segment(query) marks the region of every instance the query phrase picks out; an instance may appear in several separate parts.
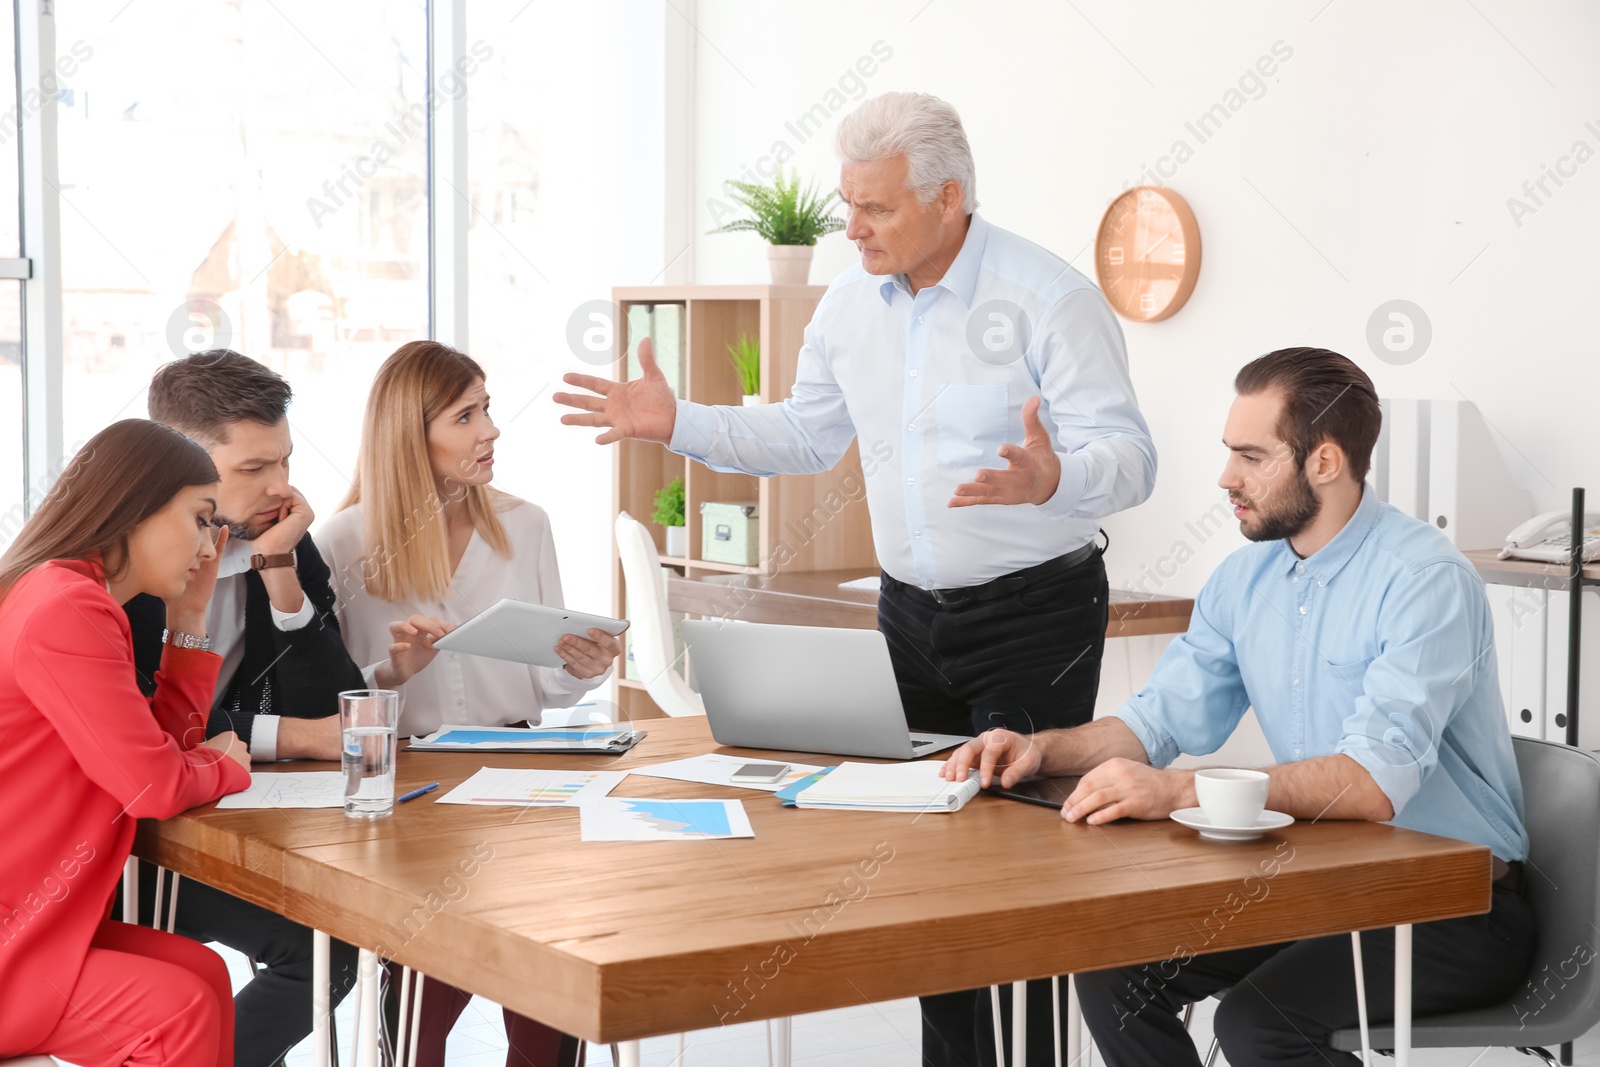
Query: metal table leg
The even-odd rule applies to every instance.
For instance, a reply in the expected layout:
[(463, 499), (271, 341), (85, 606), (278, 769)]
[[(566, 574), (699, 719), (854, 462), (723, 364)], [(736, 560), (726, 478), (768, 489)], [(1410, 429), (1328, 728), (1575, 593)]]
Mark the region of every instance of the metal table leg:
[(1026, 1027), (1027, 1005), (1027, 981), (1012, 982), (1012, 1067), (1026, 1067), (1027, 1059), (1027, 1040)]
[(313, 931), (313, 974), (312, 997), (313, 1029), (313, 1067), (327, 1067), (331, 1064), (329, 1028), (330, 1016), (330, 936), (322, 931)]
[(377, 956), (369, 950), (360, 949), (358, 959), (358, 1021), (356, 1039), (356, 1062), (359, 1067), (380, 1067), (381, 1061), (380, 1039), (379, 974)]
[(1412, 1023), (1412, 964), (1413, 928), (1411, 924), (1403, 924), (1395, 927), (1394, 1022), (1396, 1067), (1410, 1067), (1411, 1061)]

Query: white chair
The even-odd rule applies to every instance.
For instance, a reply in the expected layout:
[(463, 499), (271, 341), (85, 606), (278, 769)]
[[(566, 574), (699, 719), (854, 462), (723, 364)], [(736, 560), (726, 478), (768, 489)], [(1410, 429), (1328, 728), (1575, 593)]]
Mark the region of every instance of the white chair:
[(704, 706), (700, 696), (690, 688), (675, 668), (676, 654), (662, 581), (660, 558), (647, 527), (622, 511), (616, 518), (616, 537), (624, 578), (631, 602), (631, 644), (634, 659), (647, 692), (667, 716), (704, 715)]

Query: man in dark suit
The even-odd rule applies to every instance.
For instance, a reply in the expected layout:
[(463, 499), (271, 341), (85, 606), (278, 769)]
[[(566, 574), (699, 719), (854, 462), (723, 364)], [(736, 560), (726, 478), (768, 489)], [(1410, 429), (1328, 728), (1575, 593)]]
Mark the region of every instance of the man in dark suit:
[[(157, 371), (149, 391), (149, 417), (184, 432), (207, 448), (220, 474), (217, 515), (231, 527), (203, 635), (168, 632), (162, 601), (139, 595), (127, 604), (141, 686), (151, 693), (164, 642), (207, 647), (223, 657), (206, 736), (234, 730), (258, 762), (296, 758), (339, 759), (338, 692), (368, 687), (344, 646), (335, 616), (330, 573), (307, 531), (314, 513), (289, 482), (290, 429), (286, 412), (292, 394), (286, 380), (259, 363), (229, 350), (212, 350), (167, 364)], [(266, 968), (235, 996), (235, 1063), (241, 1067), (273, 1065), (311, 1030), (312, 931), (271, 912), (193, 880), (185, 880), (177, 899), (177, 932), (204, 942), (215, 941), (235, 949)], [(335, 942), (332, 963), (336, 998), (342, 998), (354, 981), (355, 950)], [(154, 870), (145, 866), (140, 896), (153, 907)]]

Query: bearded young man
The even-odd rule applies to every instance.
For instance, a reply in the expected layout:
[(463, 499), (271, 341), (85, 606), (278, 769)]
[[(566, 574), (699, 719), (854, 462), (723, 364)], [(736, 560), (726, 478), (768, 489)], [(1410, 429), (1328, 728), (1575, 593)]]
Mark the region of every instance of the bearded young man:
[[(1523, 981), (1534, 945), (1534, 919), (1519, 890), (1526, 849), (1521, 787), (1498, 686), (1492, 624), (1483, 585), (1470, 563), (1432, 526), (1379, 501), (1365, 480), (1382, 417), (1372, 382), (1352, 361), (1327, 350), (1296, 347), (1265, 355), (1241, 369), (1222, 441), (1231, 453), (1220, 482), (1251, 545), (1229, 555), (1202, 589), (1188, 631), (1168, 648), (1145, 689), (1113, 715), (1079, 727), (1024, 736), (997, 729), (973, 740), (946, 763), (945, 777), (959, 779), (975, 766), (985, 787), (997, 773), (1006, 786), (1032, 774), (1084, 776), (1062, 810), (1064, 819), (1098, 824), (1121, 818), (1160, 819), (1196, 803), (1193, 772), (1165, 768), (1179, 755), (1217, 751), (1252, 706), (1273, 753), (1267, 806), (1302, 819), (1366, 819), (1480, 844), (1493, 852), (1494, 889), (1488, 914), (1415, 925), (1413, 1009), (1418, 1016), (1467, 1009), (1503, 999)], [(1357, 1057), (1330, 1049), (1328, 1036), (1358, 1020), (1350, 939), (1340, 935), (1195, 956), (1171, 976), (1154, 964), (1076, 975), (1085, 1021), (1109, 1066), (1201, 1064), (1178, 1013), (1184, 1006), (1226, 989), (1214, 1026), (1227, 1062), (1235, 1066), (1357, 1064)], [(1368, 1003), (1374, 1024), (1393, 1018), (1393, 930), (1362, 933)]]

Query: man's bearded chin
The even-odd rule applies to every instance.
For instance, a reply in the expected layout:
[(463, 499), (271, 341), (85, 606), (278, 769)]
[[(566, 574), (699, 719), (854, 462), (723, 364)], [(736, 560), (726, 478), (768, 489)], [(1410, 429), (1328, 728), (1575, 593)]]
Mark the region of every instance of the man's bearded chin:
[(1284, 491), (1270, 509), (1247, 503), (1256, 510), (1258, 525), (1251, 530), (1240, 529), (1248, 539), (1257, 542), (1290, 539), (1305, 530), (1320, 514), (1321, 501), (1303, 472), (1299, 472), (1283, 486)]
[(252, 541), (271, 526), (271, 522), (263, 523), (253, 528), (246, 522), (237, 522), (230, 520), (223, 520), (228, 527), (230, 541)]

